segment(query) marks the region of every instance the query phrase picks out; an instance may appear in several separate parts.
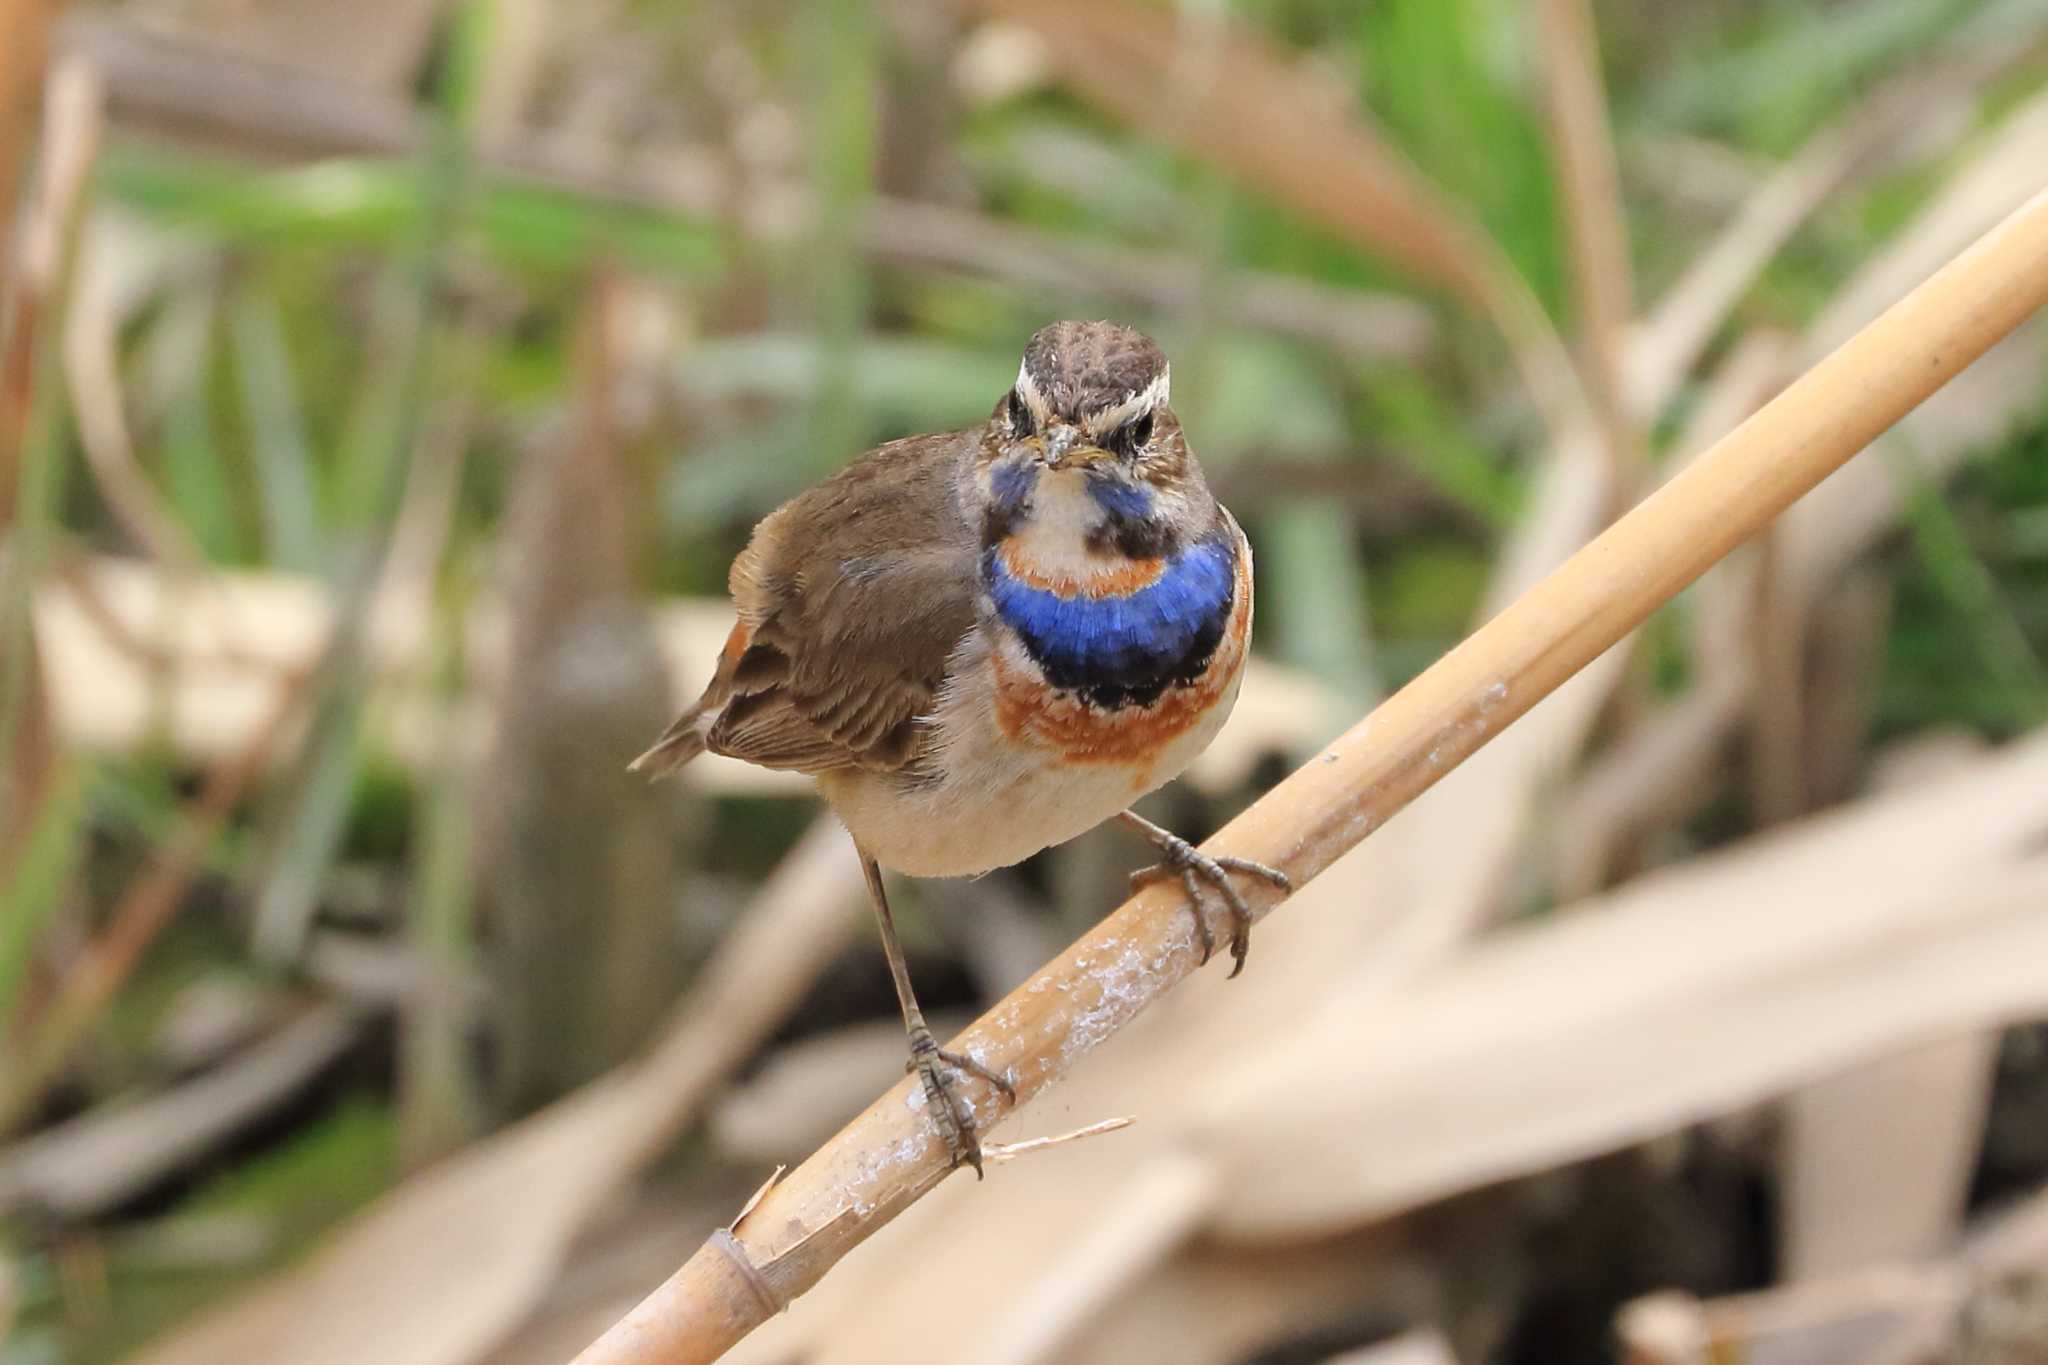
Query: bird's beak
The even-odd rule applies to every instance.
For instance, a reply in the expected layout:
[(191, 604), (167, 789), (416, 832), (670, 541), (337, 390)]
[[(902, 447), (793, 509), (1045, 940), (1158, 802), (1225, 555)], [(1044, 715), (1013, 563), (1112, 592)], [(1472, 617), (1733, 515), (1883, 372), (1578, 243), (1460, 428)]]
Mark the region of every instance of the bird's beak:
[(1083, 467), (1108, 457), (1108, 452), (1089, 442), (1078, 428), (1065, 424), (1056, 424), (1047, 430), (1042, 437), (1033, 438), (1039, 445), (1049, 469), (1059, 470), (1070, 464)]

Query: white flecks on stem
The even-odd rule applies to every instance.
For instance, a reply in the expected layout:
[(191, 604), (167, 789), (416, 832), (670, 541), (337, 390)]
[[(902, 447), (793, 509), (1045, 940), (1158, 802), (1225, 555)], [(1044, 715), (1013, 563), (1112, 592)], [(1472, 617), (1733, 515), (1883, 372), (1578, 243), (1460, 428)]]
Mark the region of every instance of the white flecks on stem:
[(1093, 978), (1099, 990), (1094, 1003), (1078, 1011), (1071, 1019), (1061, 1046), (1061, 1071), (1100, 1043), (1164, 989), (1166, 976), (1175, 948), (1171, 943), (1149, 960), (1136, 944), (1127, 944), (1114, 960), (1106, 959), (1103, 970)]

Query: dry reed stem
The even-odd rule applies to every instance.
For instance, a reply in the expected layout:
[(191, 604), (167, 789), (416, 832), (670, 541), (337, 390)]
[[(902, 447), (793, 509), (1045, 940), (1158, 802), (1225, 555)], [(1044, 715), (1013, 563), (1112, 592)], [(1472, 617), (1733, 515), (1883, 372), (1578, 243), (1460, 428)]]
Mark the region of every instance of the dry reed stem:
[[(1862, 448), (2048, 301), (2048, 194), (2041, 194), (1795, 383), (1778, 398), (1227, 826), (1207, 847), (1276, 864), (1299, 884), (1319, 873)], [(707, 1245), (577, 1359), (583, 1365), (666, 1365), (715, 1359), (949, 1173), (947, 1149), (901, 1082), (769, 1192), (729, 1237)], [(1190, 918), (1178, 895), (1157, 887), (1134, 897), (951, 1044), (1008, 1075), (1022, 1105), (1200, 965)], [(988, 1087), (976, 1085), (972, 1098), (984, 1124), (1004, 1114)], [(1278, 897), (1252, 887), (1254, 911), (1263, 915)]]
[(1604, 437), (1618, 497), (1628, 498), (1641, 482), (1645, 455), (1642, 438), (1624, 395), (1633, 291), (1629, 243), (1590, 0), (1543, 0), (1537, 10), (1547, 76), (1549, 133), (1558, 160), (1558, 181), (1571, 259), (1578, 326), (1581, 375)]
[(102, 231), (88, 232), (78, 248), (77, 275), (62, 338), (63, 368), (86, 464), (115, 519), (152, 558), (188, 573), (199, 571), (206, 556), (165, 498), (157, 492), (139, 457), (125, 409), (120, 372), (121, 331), (127, 320), (121, 298), (121, 267), (111, 258), (130, 249), (120, 237)]
[[(32, 450), (37, 405), (44, 392), (48, 321), (64, 307), (83, 196), (98, 146), (97, 86), (89, 71), (69, 62), (50, 83), (45, 99), (40, 162), (33, 203), (20, 222), (20, 242), (13, 241), (12, 181), (0, 181), (0, 602), (34, 593), (46, 553), (31, 526), (49, 511), (38, 507), (17, 523), (20, 496), (29, 484), (31, 459), (54, 460), (55, 452)], [(45, 807), (60, 768), (49, 697), (38, 667), (40, 651), (35, 621), (0, 609), (0, 651), (12, 650), (14, 671), (0, 665), (0, 873), (6, 872)], [(24, 112), (13, 128), (5, 101), (23, 99), (41, 87), (43, 9), (36, 5), (0, 6), (0, 42), (19, 41), (33, 50), (11, 53), (0, 47), (0, 140), (29, 134), (35, 120)]]
[(58, 0), (0, 0), (0, 279), (4, 279), (13, 263), (11, 235), (15, 224), (16, 193), (35, 131), (49, 32)]
[(14, 256), (0, 258), (0, 370), (0, 522), (12, 522), (23, 464), (48, 320), (63, 306), (79, 219), (100, 136), (99, 82), (90, 68), (73, 62), (58, 70), (49, 93), (35, 204), (22, 222)]

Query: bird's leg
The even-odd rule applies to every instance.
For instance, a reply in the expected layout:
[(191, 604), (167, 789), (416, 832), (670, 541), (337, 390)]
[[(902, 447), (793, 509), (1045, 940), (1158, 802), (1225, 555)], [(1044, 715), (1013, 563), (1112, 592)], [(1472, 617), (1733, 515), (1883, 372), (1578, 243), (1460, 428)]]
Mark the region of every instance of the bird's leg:
[(1135, 871), (1130, 878), (1134, 890), (1168, 877), (1178, 877), (1188, 896), (1206, 963), (1213, 952), (1214, 938), (1209, 926), (1200, 884), (1205, 882), (1217, 889), (1233, 917), (1230, 945), (1234, 963), (1232, 978), (1242, 971), (1248, 951), (1252, 912), (1228, 874), (1238, 872), (1261, 877), (1283, 891), (1291, 890), (1291, 880), (1279, 870), (1247, 858), (1205, 855), (1184, 839), (1126, 809), (1119, 818), (1153, 844), (1162, 855), (1160, 862)]
[(917, 1071), (925, 1091), (927, 1110), (952, 1149), (953, 1165), (970, 1164), (979, 1178), (983, 1175), (981, 1149), (971, 1107), (955, 1101), (952, 1082), (944, 1078), (942, 1066), (981, 1077), (1013, 1102), (1017, 1096), (1010, 1081), (968, 1056), (941, 1049), (925, 1021), (912, 989), (907, 963), (896, 934), (878, 863), (864, 850), (857, 847), (904, 1020), (911, 1053), (906, 1069)]

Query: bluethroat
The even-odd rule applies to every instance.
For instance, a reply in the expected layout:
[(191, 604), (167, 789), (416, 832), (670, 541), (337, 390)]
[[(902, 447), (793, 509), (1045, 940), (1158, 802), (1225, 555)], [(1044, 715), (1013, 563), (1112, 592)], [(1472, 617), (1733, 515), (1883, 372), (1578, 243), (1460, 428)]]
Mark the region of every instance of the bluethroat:
[(886, 443), (759, 523), (729, 576), (739, 616), (705, 693), (632, 766), (667, 774), (705, 750), (809, 775), (850, 831), (860, 857), (926, 1099), (957, 1163), (982, 1168), (973, 1111), (957, 1101), (947, 1075), (976, 1074), (1013, 1100), (1011, 1083), (974, 1059), (940, 1049), (921, 1015), (892, 921), (880, 867), (920, 876), (965, 876), (1008, 866), (1116, 816), (1158, 848), (1162, 861), (1133, 875), (1134, 885), (1169, 876), (1185, 887), (1206, 960), (1214, 944), (1202, 888), (1211, 887), (1230, 916), (1234, 974), (1243, 967), (1252, 917), (1231, 873), (1253, 874), (1286, 888), (1282, 873), (1249, 860), (1207, 856), (1127, 806), (1178, 775), (1215, 736), (1235, 702), (1247, 653), (1252, 611), (1252, 558), (1244, 532), (1209, 491), (1169, 402), (1170, 366), (1151, 338), (1108, 322), (1059, 322), (1036, 332), (1025, 348), (1016, 382), (979, 427)]

